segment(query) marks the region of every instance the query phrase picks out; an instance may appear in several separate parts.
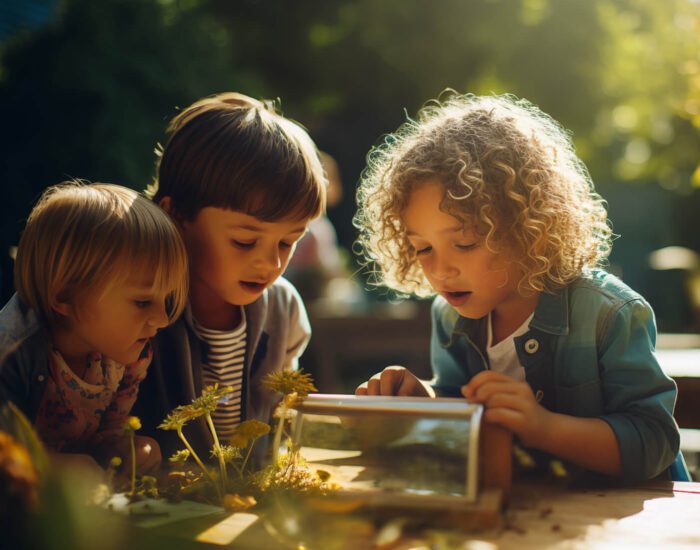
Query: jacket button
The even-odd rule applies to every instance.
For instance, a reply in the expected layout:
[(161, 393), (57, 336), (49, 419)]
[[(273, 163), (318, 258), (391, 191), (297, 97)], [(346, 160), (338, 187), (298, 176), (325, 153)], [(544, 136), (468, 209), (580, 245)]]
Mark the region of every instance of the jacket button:
[(536, 339), (532, 338), (527, 340), (524, 346), (525, 351), (529, 354), (534, 354), (538, 351), (539, 347), (539, 343)]
[(43, 375), (39, 375), (38, 374), (37, 379), (39, 382), (43, 382), (45, 380), (45, 376)]

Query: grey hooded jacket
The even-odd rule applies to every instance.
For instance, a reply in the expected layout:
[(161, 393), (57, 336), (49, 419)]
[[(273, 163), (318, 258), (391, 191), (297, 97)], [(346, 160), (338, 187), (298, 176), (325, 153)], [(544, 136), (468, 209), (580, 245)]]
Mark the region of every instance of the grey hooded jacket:
[[(298, 369), (298, 361), (310, 338), (310, 324), (301, 298), (291, 283), (281, 277), (253, 303), (244, 307), (247, 322), (246, 347), (241, 408), (242, 420), (255, 419), (268, 423), (280, 396), (263, 389), (261, 382), (267, 374), (285, 369)], [(206, 343), (198, 338), (187, 319), (188, 311), (176, 322), (158, 333), (154, 340), (154, 358), (146, 379), (142, 382), (132, 414), (140, 417), (143, 427), (139, 434), (151, 436), (159, 442), (164, 458), (183, 447), (175, 432), (161, 430), (156, 428), (175, 407), (189, 403), (202, 392), (202, 363), (207, 354)], [(204, 420), (200, 418), (186, 426), (183, 431), (197, 452), (209, 457), (212, 438)]]

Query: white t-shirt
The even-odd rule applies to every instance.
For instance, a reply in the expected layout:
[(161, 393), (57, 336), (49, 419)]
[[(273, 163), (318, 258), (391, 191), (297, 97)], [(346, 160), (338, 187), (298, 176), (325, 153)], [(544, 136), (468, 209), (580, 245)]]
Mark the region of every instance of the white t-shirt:
[(525, 381), (525, 371), (519, 361), (515, 346), (514, 339), (525, 334), (528, 330), (530, 322), (534, 315), (534, 311), (513, 333), (499, 343), (492, 345), (493, 338), (492, 321), (491, 313), (489, 313), (487, 328), (487, 347), (486, 349), (491, 370), (504, 374), (519, 381)]
[(224, 439), (230, 437), (240, 422), (241, 414), (241, 406), (242, 384), (246, 344), (246, 329), (247, 325), (244, 311), (241, 307), (241, 323), (234, 329), (230, 331), (223, 331), (211, 329), (202, 326), (193, 318), (193, 328), (199, 337), (208, 344), (208, 354), (202, 365), (203, 388), (218, 383), (219, 388), (229, 386), (233, 388), (233, 392), (227, 395), (212, 414), (212, 418), (218, 437)]

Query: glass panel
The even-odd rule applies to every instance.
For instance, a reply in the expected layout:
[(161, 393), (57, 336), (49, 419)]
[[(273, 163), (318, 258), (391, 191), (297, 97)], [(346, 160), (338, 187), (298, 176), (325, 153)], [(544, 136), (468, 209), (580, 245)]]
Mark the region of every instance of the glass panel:
[(468, 406), (464, 400), (446, 400), (391, 398), (372, 399), (343, 396), (331, 404), (325, 395), (326, 403), (311, 396), (300, 410), (295, 423), (294, 436), (295, 443), (302, 446), (302, 455), (317, 468), (329, 471), (335, 481), (347, 489), (354, 489), (432, 495), (450, 495), (475, 499), (475, 463), (470, 476), (469, 461), (477, 459), (469, 454), (479, 447), (469, 441), (478, 435), (472, 423), (478, 421), (474, 406)]

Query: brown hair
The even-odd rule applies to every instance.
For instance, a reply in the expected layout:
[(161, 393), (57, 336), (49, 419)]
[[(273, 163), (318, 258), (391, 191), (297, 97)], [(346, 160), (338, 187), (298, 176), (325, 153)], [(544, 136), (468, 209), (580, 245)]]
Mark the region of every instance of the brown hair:
[(117, 185), (71, 181), (50, 187), (43, 194), (30, 214), (18, 247), (15, 265), (15, 284), (19, 297), (36, 312), (40, 319), (52, 326), (60, 320), (52, 306), (58, 298), (72, 299), (90, 292), (100, 292), (136, 273), (154, 273), (153, 289), (167, 294), (168, 316), (172, 320), (179, 316), (187, 300), (188, 279), (186, 250), (176, 227), (167, 214), (151, 201), (134, 191)]
[(416, 120), (409, 120), (368, 154), (368, 166), (363, 174), (357, 196), (359, 206), (354, 222), (360, 230), (359, 245), (368, 263), (376, 265), (378, 282), (404, 293), (426, 296), (434, 293), (407, 238), (402, 216), (412, 190), (426, 181), (439, 181), (444, 187), (441, 209), (469, 225), (493, 252), (508, 251), (525, 273), (519, 284), (520, 292), (551, 291), (572, 281), (585, 269), (602, 263), (611, 249), (611, 232), (603, 199), (595, 192), (586, 168), (576, 155), (568, 133), (554, 120), (527, 101), (509, 96), (480, 96), (450, 94), (442, 101), (431, 102), (421, 109)]
[(168, 129), (169, 138), (159, 158), (157, 179), (146, 193), (157, 202), (164, 197), (170, 197), (174, 210), (186, 219), (193, 219), (202, 208), (212, 206), (240, 211), (265, 221), (274, 221), (290, 217), (305, 219), (317, 217), (325, 208), (326, 180), (316, 147), (306, 132), (297, 124), (278, 114), (270, 102), (262, 102), (241, 94), (230, 92), (199, 100), (185, 109), (172, 120)]

